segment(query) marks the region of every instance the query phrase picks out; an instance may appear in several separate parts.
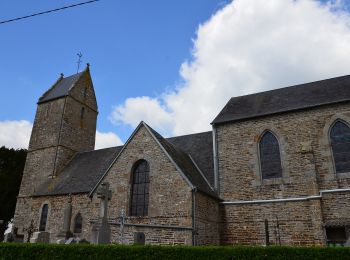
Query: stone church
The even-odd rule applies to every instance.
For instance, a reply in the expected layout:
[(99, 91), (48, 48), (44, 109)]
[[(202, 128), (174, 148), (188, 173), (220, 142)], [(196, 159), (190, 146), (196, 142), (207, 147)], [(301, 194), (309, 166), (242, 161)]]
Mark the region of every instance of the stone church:
[[(84, 71), (68, 77), (61, 76), (39, 99), (24, 172), (16, 207), (14, 222), (16, 236), (26, 241), (33, 230), (49, 232), (52, 244), (56, 242), (65, 222), (73, 236), (92, 241), (99, 227), (102, 201), (97, 191), (104, 185), (109, 186), (110, 196), (103, 202), (108, 203), (107, 214), (111, 243), (133, 244), (137, 236), (141, 234), (146, 244), (225, 245), (322, 245), (345, 244), (349, 237), (350, 229), (350, 75), (249, 95), (231, 98), (223, 109), (212, 122), (212, 131), (168, 138), (164, 138), (145, 122), (141, 122), (123, 146), (94, 150), (98, 107), (88, 65)], [(71, 213), (67, 222), (65, 211), (68, 202), (71, 206)]]

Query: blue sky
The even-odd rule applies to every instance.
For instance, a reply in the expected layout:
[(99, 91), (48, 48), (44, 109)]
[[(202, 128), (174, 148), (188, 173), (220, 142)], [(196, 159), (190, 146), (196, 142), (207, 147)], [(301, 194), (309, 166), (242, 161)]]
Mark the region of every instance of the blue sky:
[[(1, 70), (0, 85), (1, 91), (0, 120), (25, 120), (33, 121), (38, 97), (55, 81), (62, 71), (66, 76), (75, 73), (76, 69), (77, 52), (83, 52), (83, 63), (89, 62), (98, 99), (99, 109), (98, 130), (116, 132), (124, 139), (130, 134), (131, 126), (113, 125), (107, 119), (112, 110), (112, 106), (121, 103), (129, 96), (156, 95), (168, 87), (172, 88), (179, 79), (179, 67), (183, 61), (190, 58), (192, 43), (198, 25), (208, 19), (223, 4), (223, 0), (181, 0), (173, 1), (155, 0), (145, 1), (141, 0), (127, 1), (103, 0), (95, 3), (58, 12), (0, 25), (0, 66)], [(46, 1), (42, 0), (13, 0), (0, 2), (0, 21), (66, 5), (81, 2), (61, 0)]]
[[(56, 80), (61, 72), (67, 76), (76, 72), (77, 52), (83, 52), (83, 67), (89, 61), (99, 106), (97, 143), (99, 148), (115, 145), (126, 140), (139, 122), (144, 120), (165, 136), (171, 136), (211, 130), (210, 123), (223, 107), (230, 97), (242, 95), (346, 74), (350, 74), (350, 27), (349, 0), (330, 1), (302, 0), (182, 0), (172, 1), (156, 0), (142, 1), (102, 0), (95, 3), (32, 18), (0, 25), (0, 86), (1, 90), (0, 115), (0, 146), (25, 147), (28, 142), (38, 99)], [(81, 2), (84, 0), (70, 0), (8, 0), (0, 2), (0, 21)]]

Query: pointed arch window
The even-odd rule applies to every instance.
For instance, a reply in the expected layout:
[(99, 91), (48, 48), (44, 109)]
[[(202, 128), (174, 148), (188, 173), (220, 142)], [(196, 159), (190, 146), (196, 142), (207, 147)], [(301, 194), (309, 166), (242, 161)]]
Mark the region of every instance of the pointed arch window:
[(131, 199), (131, 205), (130, 210), (131, 216), (147, 216), (148, 214), (149, 189), (149, 164), (144, 160), (140, 160), (135, 164), (132, 176)]
[(82, 231), (82, 227), (83, 219), (80, 213), (79, 213), (75, 216), (74, 225), (74, 233), (81, 233)]
[(345, 122), (338, 120), (333, 125), (330, 132), (330, 138), (332, 150), (333, 157), (336, 173), (341, 173), (350, 172), (350, 128)]
[(39, 231), (45, 231), (46, 229), (47, 220), (48, 214), (48, 204), (44, 204), (41, 211), (41, 216), (40, 220)]
[(259, 148), (260, 166), (262, 177), (262, 179), (266, 179), (277, 178), (282, 177), (282, 170), (280, 153), (279, 144), (277, 139), (275, 135), (270, 131), (263, 132), (263, 134), (259, 142)]

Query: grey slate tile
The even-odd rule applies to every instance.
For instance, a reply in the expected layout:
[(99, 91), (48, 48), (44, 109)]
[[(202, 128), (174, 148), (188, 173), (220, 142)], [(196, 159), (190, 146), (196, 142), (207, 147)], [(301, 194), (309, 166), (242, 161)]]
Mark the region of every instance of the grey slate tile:
[(254, 118), (262, 116), (315, 107), (324, 105), (350, 101), (350, 75), (349, 75), (298, 85), (244, 96), (232, 97), (212, 123), (213, 124), (217, 124), (242, 120)]

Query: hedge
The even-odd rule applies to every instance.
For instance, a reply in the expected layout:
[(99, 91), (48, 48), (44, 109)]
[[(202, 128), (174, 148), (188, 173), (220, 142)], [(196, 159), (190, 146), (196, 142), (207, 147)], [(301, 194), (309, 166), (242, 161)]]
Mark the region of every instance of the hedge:
[(247, 247), (237, 246), (233, 247), (227, 246), (211, 246), (201, 247), (179, 246), (131, 246), (109, 245), (65, 245), (43, 244), (0, 243), (0, 259), (33, 259), (37, 260), (44, 259), (61, 259), (65, 260), (74, 259), (82, 259), (86, 260), (91, 259), (95, 260), (102, 259), (126, 259), (164, 259), (168, 260), (197, 259), (211, 259), (215, 260), (226, 259), (322, 259), (350, 259), (350, 248), (342, 247), (335, 248), (315, 247)]

